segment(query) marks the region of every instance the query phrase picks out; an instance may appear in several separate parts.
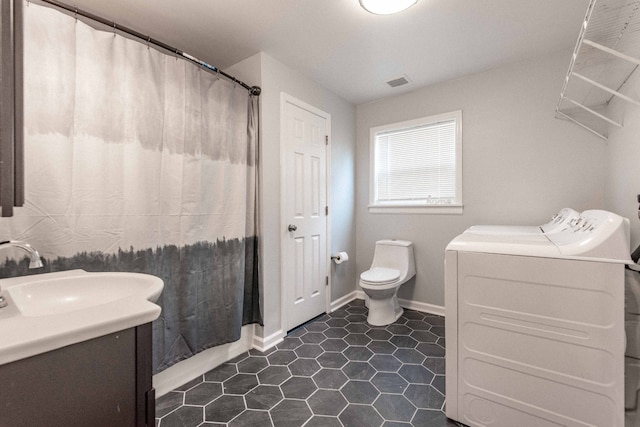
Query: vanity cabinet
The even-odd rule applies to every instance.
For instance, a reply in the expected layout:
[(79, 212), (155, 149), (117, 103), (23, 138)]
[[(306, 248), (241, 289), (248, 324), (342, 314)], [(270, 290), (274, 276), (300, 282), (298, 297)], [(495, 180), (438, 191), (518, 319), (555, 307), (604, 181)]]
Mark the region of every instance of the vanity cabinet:
[(155, 425), (155, 393), (152, 386), (151, 323), (141, 325), (6, 364), (0, 366), (0, 427), (85, 427), (142, 427)]

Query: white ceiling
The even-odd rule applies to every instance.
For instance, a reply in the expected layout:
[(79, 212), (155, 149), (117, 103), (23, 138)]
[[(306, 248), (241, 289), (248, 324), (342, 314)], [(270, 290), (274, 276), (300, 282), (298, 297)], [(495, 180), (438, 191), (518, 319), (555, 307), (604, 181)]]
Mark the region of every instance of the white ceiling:
[[(136, 30), (187, 52), (210, 64), (223, 69), (261, 51), (298, 70), (350, 102), (359, 104), (518, 61), (573, 47), (589, 0), (421, 0), (407, 11), (388, 16), (373, 15), (363, 10), (357, 0), (62, 0), (67, 3)], [(405, 73), (413, 83), (394, 89), (384, 83)]]

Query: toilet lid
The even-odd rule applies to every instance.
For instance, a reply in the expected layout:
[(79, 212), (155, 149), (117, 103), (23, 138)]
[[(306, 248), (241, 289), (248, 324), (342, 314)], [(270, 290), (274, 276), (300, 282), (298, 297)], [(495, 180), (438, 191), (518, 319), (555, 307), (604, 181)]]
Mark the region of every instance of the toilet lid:
[(379, 267), (375, 267), (362, 273), (360, 276), (361, 280), (365, 281), (365, 282), (382, 284), (392, 282), (398, 279), (400, 275), (399, 270)]

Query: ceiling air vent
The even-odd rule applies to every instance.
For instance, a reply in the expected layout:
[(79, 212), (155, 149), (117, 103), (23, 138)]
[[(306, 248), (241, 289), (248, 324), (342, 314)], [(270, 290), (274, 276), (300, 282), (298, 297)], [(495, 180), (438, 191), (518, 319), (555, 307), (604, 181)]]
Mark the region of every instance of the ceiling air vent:
[(394, 88), (400, 86), (404, 85), (409, 83), (410, 81), (407, 76), (403, 75), (403, 76), (390, 80), (386, 82), (389, 86)]

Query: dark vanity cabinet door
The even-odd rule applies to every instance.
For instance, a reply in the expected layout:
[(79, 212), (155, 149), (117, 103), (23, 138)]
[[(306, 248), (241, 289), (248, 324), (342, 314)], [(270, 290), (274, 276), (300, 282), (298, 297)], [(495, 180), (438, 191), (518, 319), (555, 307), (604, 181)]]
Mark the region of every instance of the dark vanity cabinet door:
[(30, 427), (34, 426), (69, 427), (114, 427), (150, 427), (155, 425), (155, 398), (152, 386), (151, 363), (151, 323), (143, 325), (93, 339), (0, 366), (0, 427)]

